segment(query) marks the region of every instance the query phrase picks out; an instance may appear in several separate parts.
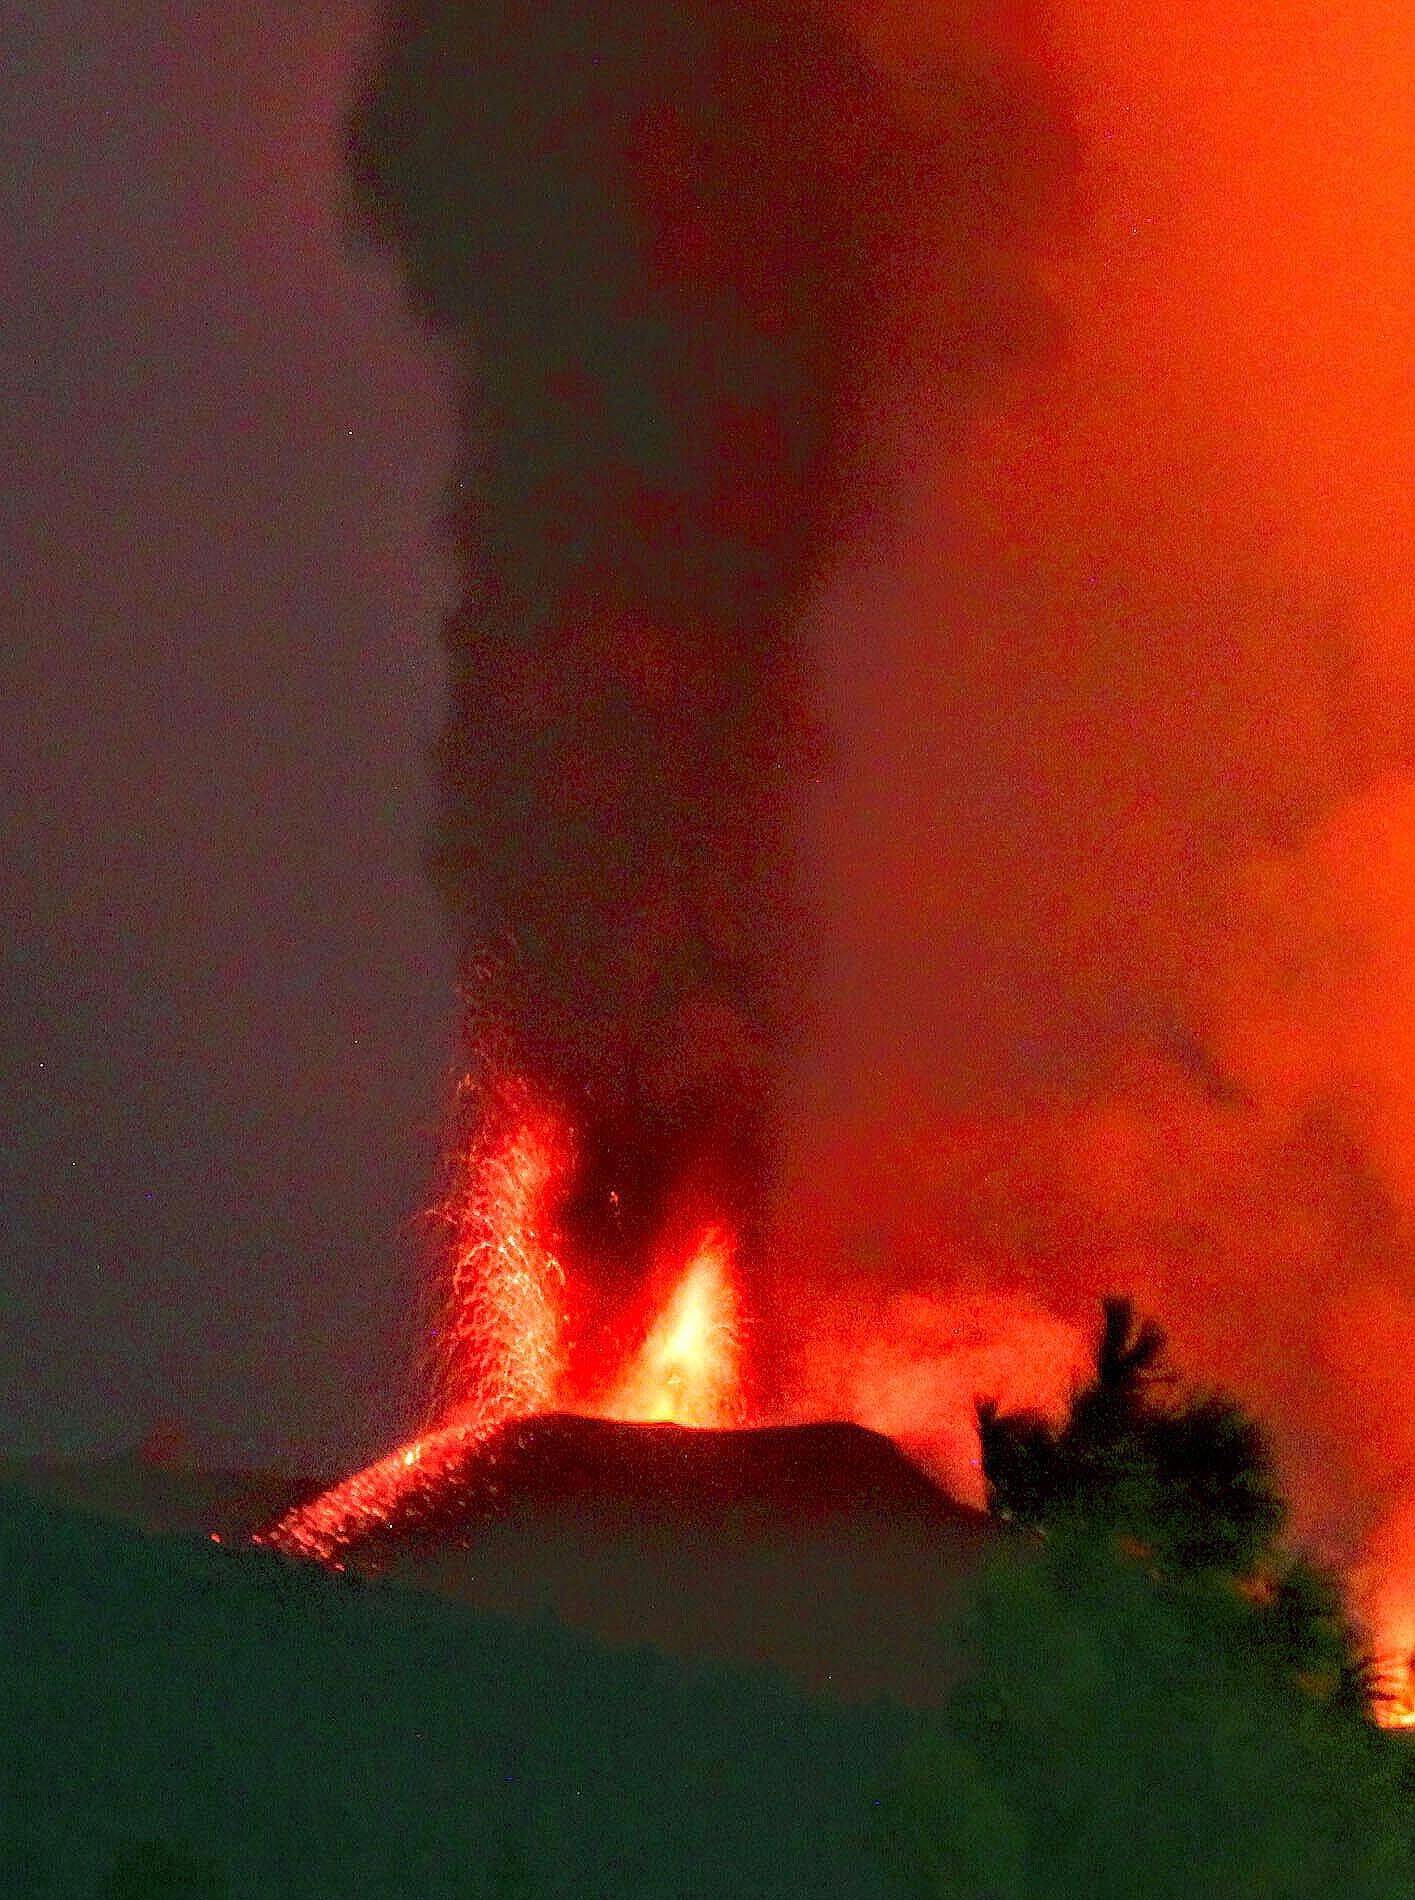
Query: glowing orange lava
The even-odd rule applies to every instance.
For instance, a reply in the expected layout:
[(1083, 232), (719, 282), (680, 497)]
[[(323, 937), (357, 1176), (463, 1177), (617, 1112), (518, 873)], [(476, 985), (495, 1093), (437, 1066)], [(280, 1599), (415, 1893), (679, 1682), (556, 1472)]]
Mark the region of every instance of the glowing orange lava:
[(1397, 1610), (1389, 1607), (1377, 1628), (1375, 1650), (1378, 1659), (1373, 1707), (1377, 1720), (1386, 1728), (1415, 1728), (1415, 1615), (1408, 1604)]
[(1415, 1505), (1408, 1501), (1385, 1519), (1368, 1543), (1363, 1559), (1347, 1576), (1349, 1600), (1359, 1629), (1376, 1664), (1373, 1709), (1376, 1719), (1386, 1728), (1415, 1728)]
[(677, 1284), (602, 1412), (607, 1417), (630, 1422), (662, 1421), (701, 1427), (722, 1426), (731, 1420), (739, 1386), (739, 1306), (731, 1241), (721, 1229), (711, 1228), (702, 1236)]
[(1389, 1728), (1415, 1728), (1415, 1685), (1409, 1664), (1394, 1672), (1384, 1672), (1378, 1677), (1375, 1709), (1376, 1717), (1382, 1726)]
[[(563, 1407), (618, 1421), (710, 1428), (742, 1423), (741, 1302), (733, 1234), (721, 1223), (707, 1222), (689, 1248), (662, 1253), (656, 1270), (676, 1272), (603, 1398), (586, 1403), (569, 1376), (565, 1284), (554, 1225), (575, 1162), (566, 1122), (525, 1084), (504, 1081), (481, 1097), (480, 1114), (447, 1200), (434, 1211), (450, 1231), (446, 1296), (437, 1341), (436, 1421), (410, 1441), (287, 1513), (254, 1541), (342, 1569), (358, 1544), (389, 1527), (408, 1503), (432, 1501), (464, 1480), (468, 1461), (505, 1422)], [(900, 1439), (914, 1414), (972, 1416), (964, 1388), (1009, 1389), (1008, 1363), (979, 1353), (955, 1311), (936, 1314), (917, 1298), (875, 1316), (874, 1344), (862, 1350), (857, 1310), (839, 1338), (825, 1315), (816, 1355), (823, 1388), (809, 1395), (809, 1415), (846, 1416)], [(1415, 1514), (1414, 1510), (1389, 1532), (1357, 1590), (1380, 1663), (1372, 1711), (1385, 1727), (1415, 1729)], [(1066, 1328), (1061, 1341), (1020, 1308), (1008, 1314), (1011, 1348), (1028, 1339), (1053, 1347), (1050, 1384), (1081, 1369), (1085, 1345)], [(1046, 1378), (1047, 1355), (1032, 1354), (1016, 1402)], [(961, 1493), (959, 1475), (935, 1449), (933, 1461), (949, 1488)], [(976, 1444), (970, 1435), (966, 1455), (976, 1466)], [(939, 1348), (945, 1317), (950, 1351)]]
[(350, 1476), (309, 1502), (286, 1513), (272, 1528), (259, 1534), (256, 1540), (292, 1555), (336, 1563), (339, 1552), (389, 1520), (396, 1506), (413, 1491), (436, 1485), (440, 1472), (491, 1428), (461, 1421), (432, 1431)]

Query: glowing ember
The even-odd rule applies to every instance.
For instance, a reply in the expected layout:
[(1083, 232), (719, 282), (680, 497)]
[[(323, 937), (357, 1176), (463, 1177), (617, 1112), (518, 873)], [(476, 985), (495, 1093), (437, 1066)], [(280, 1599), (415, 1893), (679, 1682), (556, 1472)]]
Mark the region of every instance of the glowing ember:
[(628, 1422), (660, 1421), (703, 1427), (728, 1424), (737, 1398), (739, 1365), (738, 1306), (731, 1241), (720, 1229), (710, 1229), (699, 1241), (682, 1276), (629, 1368), (602, 1411), (604, 1416)]
[(1376, 1644), (1377, 1664), (1373, 1710), (1381, 1725), (1390, 1728), (1415, 1728), (1415, 1619), (1408, 1605), (1393, 1613), (1389, 1609), (1378, 1631)]
[(456, 1188), (441, 1212), (453, 1235), (449, 1292), (439, 1354), (439, 1388), (443, 1406), (457, 1406), (457, 1421), (485, 1433), (509, 1416), (529, 1414), (550, 1406), (563, 1369), (562, 1310), (563, 1272), (551, 1240), (551, 1224), (560, 1190), (572, 1167), (572, 1147), (567, 1127), (526, 1085), (503, 1080), (469, 1149)]
[(1390, 1728), (1415, 1728), (1415, 1681), (1409, 1661), (1395, 1670), (1383, 1671), (1378, 1678), (1375, 1713), (1382, 1726)]
[(564, 1275), (550, 1241), (550, 1224), (559, 1187), (570, 1167), (570, 1145), (563, 1124), (522, 1085), (502, 1083), (469, 1149), (457, 1187), (440, 1212), (453, 1231), (450, 1283), (437, 1369), (445, 1408), (435, 1428), (290, 1512), (257, 1540), (292, 1554), (328, 1560), (387, 1520), (400, 1500), (413, 1492), (436, 1487), (441, 1470), (508, 1418), (550, 1408), (564, 1366), (560, 1303)]

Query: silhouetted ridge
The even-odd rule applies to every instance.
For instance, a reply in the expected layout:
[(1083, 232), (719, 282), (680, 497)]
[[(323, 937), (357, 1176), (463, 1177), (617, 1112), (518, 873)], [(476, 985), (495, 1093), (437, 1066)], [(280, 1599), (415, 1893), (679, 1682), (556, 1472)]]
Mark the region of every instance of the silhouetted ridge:
[(276, 1470), (153, 1466), (138, 1456), (125, 1454), (105, 1460), (69, 1461), (35, 1458), (0, 1461), (0, 1484), (66, 1508), (132, 1524), (148, 1532), (210, 1536), (239, 1542), (258, 1526), (274, 1521), (287, 1511), (310, 1501), (325, 1488), (321, 1481)]

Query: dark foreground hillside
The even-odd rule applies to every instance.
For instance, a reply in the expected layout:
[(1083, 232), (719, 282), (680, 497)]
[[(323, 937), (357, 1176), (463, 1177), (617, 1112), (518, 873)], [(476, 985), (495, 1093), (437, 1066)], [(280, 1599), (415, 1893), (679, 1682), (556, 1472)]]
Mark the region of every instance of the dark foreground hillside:
[(485, 1450), (470, 1448), (460, 1466), (444, 1463), (426, 1491), (416, 1490), (344, 1554), (352, 1567), (397, 1578), (476, 1608), (516, 1613), (536, 1609), (613, 1642), (648, 1642), (664, 1653), (779, 1668), (807, 1691), (836, 1700), (867, 1701), (885, 1694), (909, 1706), (939, 1706), (957, 1682), (961, 1658), (946, 1626), (999, 1532), (988, 1518), (947, 1498), (889, 1439), (837, 1421), (783, 1428), (708, 1430), (550, 1414), (511, 1422)]
[(914, 1730), (916, 1718), (885, 1702), (851, 1708), (814, 1703), (771, 1676), (601, 1644), (549, 1618), (520, 1623), (383, 1584), (356, 1583), (258, 1551), (143, 1533), (0, 1490), (0, 1891), (41, 1897), (139, 1893), (483, 1900), (484, 1895), (586, 1900), (884, 1897), (890, 1888), (868, 1844), (872, 1782)]
[[(749, 1430), (693, 1430), (553, 1414), (511, 1422), (488, 1446), (437, 1462), (434, 1481), (414, 1489), (340, 1554), (351, 1569), (436, 1594), (468, 1608), (525, 1618), (542, 1614), (616, 1644), (649, 1644), (664, 1654), (780, 1670), (809, 1692), (835, 1700), (867, 1701), (886, 1695), (911, 1707), (938, 1706), (957, 1682), (961, 1659), (949, 1625), (999, 1532), (995, 1521), (948, 1498), (886, 1437), (843, 1422)], [(218, 1532), (230, 1542), (269, 1522), (311, 1489), (275, 1475), (154, 1468), (135, 1458), (84, 1466), (0, 1466), (0, 1483), (153, 1531)]]

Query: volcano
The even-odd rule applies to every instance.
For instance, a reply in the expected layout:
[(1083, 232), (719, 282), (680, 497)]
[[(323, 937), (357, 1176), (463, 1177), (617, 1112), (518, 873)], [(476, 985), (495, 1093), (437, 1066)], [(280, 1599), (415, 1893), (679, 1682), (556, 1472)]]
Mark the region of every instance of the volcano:
[(846, 1422), (743, 1429), (700, 1429), (665, 1423), (632, 1423), (558, 1412), (511, 1420), (395, 1499), (380, 1524), (340, 1548), (340, 1565), (347, 1571), (524, 1619), (548, 1615), (611, 1642), (777, 1670), (814, 1692), (853, 1702), (887, 1696), (913, 1707), (934, 1703), (951, 1688), (959, 1669), (946, 1625), (987, 1550), (1002, 1533), (985, 1515), (948, 1499), (887, 1437)]
[(881, 1530), (908, 1525), (920, 1532), (980, 1515), (950, 1501), (889, 1439), (855, 1424), (829, 1422), (749, 1429), (701, 1429), (666, 1423), (642, 1424), (557, 1412), (509, 1421), (484, 1444), (469, 1443), (461, 1458), (444, 1460), (426, 1486), (404, 1493), (381, 1524), (345, 1547), (343, 1554), (370, 1571), (450, 1543), (468, 1548), (489, 1525), (512, 1519), (568, 1519), (609, 1533), (651, 1526), (709, 1538), (755, 1528), (778, 1536), (850, 1525)]

